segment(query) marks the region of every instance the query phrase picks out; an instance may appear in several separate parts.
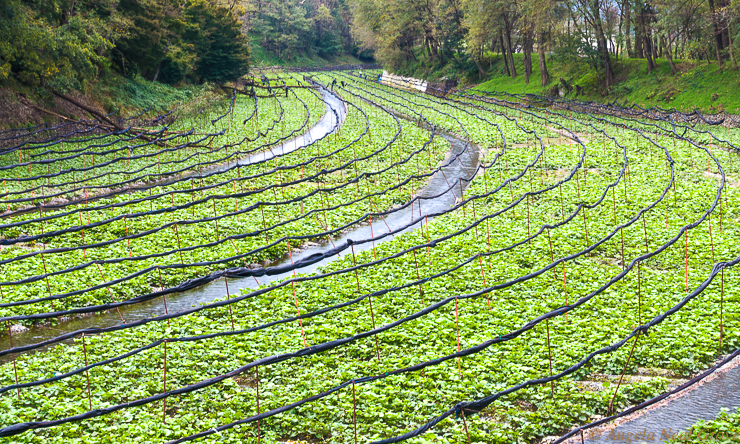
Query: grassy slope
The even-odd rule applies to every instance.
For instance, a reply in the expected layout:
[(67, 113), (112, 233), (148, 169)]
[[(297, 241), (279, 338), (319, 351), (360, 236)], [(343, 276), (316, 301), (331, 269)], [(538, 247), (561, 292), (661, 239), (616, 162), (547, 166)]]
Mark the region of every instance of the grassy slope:
[(259, 37), (253, 37), (250, 43), (251, 57), (251, 62), (253, 66), (259, 67), (276, 66), (299, 67), (320, 67), (338, 65), (367, 63), (360, 60), (349, 54), (344, 54), (330, 58), (325, 58), (315, 55), (304, 55), (291, 59), (286, 59), (280, 58), (275, 55), (264, 50), (257, 41)]
[[(175, 106), (195, 108), (213, 97), (216, 92), (211, 85), (187, 85), (176, 87), (146, 80), (127, 78), (115, 72), (109, 72), (97, 79), (88, 83), (84, 92), (70, 92), (70, 94), (85, 104), (107, 113), (114, 112), (124, 116), (134, 115), (151, 106), (150, 115), (166, 112)], [(55, 117), (41, 112), (29, 105), (29, 101), (38, 107), (72, 118), (90, 118), (88, 114), (73, 105), (54, 97), (48, 92), (10, 80), (0, 85), (0, 128), (18, 127), (40, 123), (44, 121), (58, 121)]]
[[(703, 112), (716, 112), (725, 111), (735, 114), (740, 113), (740, 73), (731, 69), (727, 63), (724, 70), (719, 70), (716, 63), (676, 61), (680, 72), (673, 76), (666, 60), (662, 59), (658, 60), (658, 68), (648, 75), (645, 59), (624, 59), (617, 63), (616, 70), (617, 84), (609, 95), (602, 96), (595, 73), (584, 64), (558, 64), (548, 59), (548, 68), (551, 78), (550, 84), (546, 87), (541, 87), (541, 78), (537, 56), (533, 54), (533, 74), (528, 85), (525, 82), (521, 54), (515, 54), (515, 64), (519, 75), (514, 79), (504, 76), (504, 66), (500, 56), (494, 54), (485, 66), (492, 78), (477, 86), (478, 90), (498, 90), (514, 93), (546, 93), (562, 78), (574, 85), (579, 85), (585, 88), (585, 94), (579, 98), (601, 101), (620, 100), (649, 107), (655, 105), (687, 111), (697, 109)], [(568, 97), (575, 97), (575, 89)]]

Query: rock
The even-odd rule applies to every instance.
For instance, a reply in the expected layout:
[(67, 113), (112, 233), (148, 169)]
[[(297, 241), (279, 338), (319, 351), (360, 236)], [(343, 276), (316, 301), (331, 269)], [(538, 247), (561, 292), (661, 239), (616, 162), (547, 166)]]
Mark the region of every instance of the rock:
[(30, 329), (20, 324), (15, 324), (10, 327), (10, 330), (12, 334), (16, 334), (24, 332), (29, 330)]

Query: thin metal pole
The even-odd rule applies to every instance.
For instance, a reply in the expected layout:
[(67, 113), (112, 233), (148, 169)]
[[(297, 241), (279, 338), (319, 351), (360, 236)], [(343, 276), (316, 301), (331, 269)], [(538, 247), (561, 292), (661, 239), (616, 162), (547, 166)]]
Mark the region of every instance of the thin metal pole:
[[(295, 283), (291, 282), (295, 305), (297, 310), (299, 317), (301, 314), (297, 297), (295, 289)], [(305, 335), (304, 328), (302, 323), (302, 319), (299, 319), (299, 323), (302, 337), (304, 345), (304, 348), (307, 348), (307, 343)], [(286, 238), (286, 243), (288, 247), (291, 262), (291, 266), (293, 263), (292, 250), (290, 246), (289, 242)], [(293, 276), (295, 279), (296, 275), (295, 270), (293, 270)]]

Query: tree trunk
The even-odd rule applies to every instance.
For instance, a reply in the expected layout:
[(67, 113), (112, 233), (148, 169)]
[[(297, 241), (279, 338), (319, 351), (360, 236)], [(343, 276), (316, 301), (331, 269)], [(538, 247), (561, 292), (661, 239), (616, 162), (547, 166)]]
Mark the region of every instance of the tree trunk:
[(160, 60), (155, 71), (155, 73), (153, 77), (153, 82), (156, 82), (160, 71), (163, 60)]
[(635, 47), (634, 51), (636, 58), (644, 58), (643, 45), (643, 36), (644, 32), (643, 17), (642, 11), (638, 11), (636, 8), (636, 23), (635, 32), (636, 36), (635, 41)]
[(722, 67), (722, 60), (720, 51), (722, 43), (721, 38), (721, 34), (719, 30), (716, 18), (715, 11), (714, 0), (708, 0), (711, 15), (711, 19), (713, 30), (714, 35), (715, 51), (716, 58), (719, 66)]
[(538, 53), (539, 65), (541, 74), (542, 86), (546, 86), (549, 82), (549, 73), (547, 67), (544, 45), (544, 33), (540, 30), (537, 37), (538, 41)]
[(478, 74), (480, 79), (484, 79), (485, 77), (485, 72), (482, 67), (480, 60), (482, 56), (482, 49), (480, 46), (478, 49), (478, 55), (473, 57), (474, 60), (478, 70)]
[(625, 17), (624, 22), (625, 20), (625, 25), (626, 49), (629, 58), (633, 57), (634, 53), (632, 50), (631, 45), (630, 28), (631, 16), (630, 12), (629, 0), (625, 0), (624, 3)]
[(505, 42), (507, 47), (508, 53), (511, 76), (512, 78), (516, 78), (517, 74), (514, 62), (513, 55), (513, 51), (511, 43), (511, 30), (509, 22), (506, 14), (503, 15), (505, 24), (504, 30), (505, 32)]
[(598, 4), (598, 0), (592, 0), (592, 11), (597, 42), (597, 47), (604, 67), (605, 81), (605, 87), (608, 89), (613, 84), (614, 78), (613, 70), (607, 42), (602, 23)]
[(529, 80), (532, 73), (532, 59), (533, 45), (534, 37), (532, 31), (526, 31), (523, 36), (524, 67), (525, 69), (525, 83), (529, 85)]
[(102, 113), (96, 110), (81, 103), (67, 95), (56, 91), (55, 90), (51, 90), (53, 94), (69, 102), (86, 111), (90, 114), (96, 119), (102, 123), (106, 123), (120, 130), (123, 128), (112, 121)]
[(728, 30), (728, 39), (729, 39), (728, 43), (730, 58), (734, 69), (738, 71), (738, 65), (734, 55), (733, 44), (733, 39), (731, 35)]
[(650, 47), (650, 38), (646, 35), (643, 36), (644, 52), (645, 56), (647, 60), (647, 68), (648, 75), (652, 71), (655, 66), (654, 65), (652, 57), (652, 51)]
[(658, 40), (656, 36), (653, 36), (652, 30), (651, 28), (650, 33), (652, 37), (651, 41), (652, 45), (652, 53), (653, 59), (656, 64), (656, 69), (657, 67), (657, 59), (658, 59), (660, 55), (658, 47)]
[(655, 46), (655, 42), (653, 37), (652, 28), (649, 22), (649, 18), (643, 16), (645, 20), (645, 48), (646, 56), (653, 69), (657, 68), (657, 52)]
[(503, 58), (505, 66), (506, 76), (510, 76), (510, 71), (508, 62), (508, 58), (506, 48), (503, 37), (503, 32), (500, 28), (499, 30), (499, 34), (501, 49), (502, 58)]
[(677, 74), (677, 70), (672, 57), (671, 50), (671, 42), (666, 41), (665, 37), (663, 37), (663, 46), (665, 50), (665, 56), (668, 62), (671, 69), (672, 73), (674, 76)]

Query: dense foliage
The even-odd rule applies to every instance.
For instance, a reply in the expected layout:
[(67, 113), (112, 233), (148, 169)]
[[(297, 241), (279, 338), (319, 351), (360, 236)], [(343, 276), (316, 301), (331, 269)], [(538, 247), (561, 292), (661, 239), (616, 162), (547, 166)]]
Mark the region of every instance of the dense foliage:
[(330, 57), (345, 53), (351, 53), (360, 57), (366, 57), (370, 54), (363, 54), (355, 45), (350, 30), (353, 15), (350, 0), (252, 0), (245, 18), (245, 23), (252, 39), (264, 49), (282, 59), (289, 60), (298, 56), (314, 54), (323, 57)]
[[(550, 84), (546, 59), (578, 64), (585, 60), (599, 76), (604, 92), (615, 86), (618, 60), (624, 57), (644, 59), (648, 72), (656, 67), (656, 58), (668, 60), (674, 76), (678, 71), (674, 59), (714, 60), (721, 65), (728, 61), (737, 70), (736, 54), (740, 46), (740, 2), (728, 0), (654, 0), (527, 0), (516, 2), (501, 0), (356, 0), (357, 6), (354, 17), (354, 34), (365, 47), (375, 49), (378, 59), (395, 70), (405, 71), (420, 65), (431, 71), (450, 64), (453, 72), (472, 72), (474, 78), (486, 78), (489, 61), (503, 57), (507, 76), (524, 75), (528, 84), (533, 71), (533, 53), (537, 53), (542, 85)], [(513, 53), (522, 53), (524, 72), (517, 71)]]
[(186, 78), (196, 82), (233, 80), (245, 74), (248, 68), (249, 48), (238, 17), (243, 8), (213, 0), (165, 1), (139, 0), (106, 0), (102, 1), (68, 0), (41, 1), (33, 0), (1, 0), (0, 8), (0, 81), (11, 76), (26, 84), (49, 87), (61, 90), (72, 88), (81, 89), (86, 81), (98, 76), (101, 70), (113, 68), (128, 76), (140, 76), (169, 83), (176, 83)]

